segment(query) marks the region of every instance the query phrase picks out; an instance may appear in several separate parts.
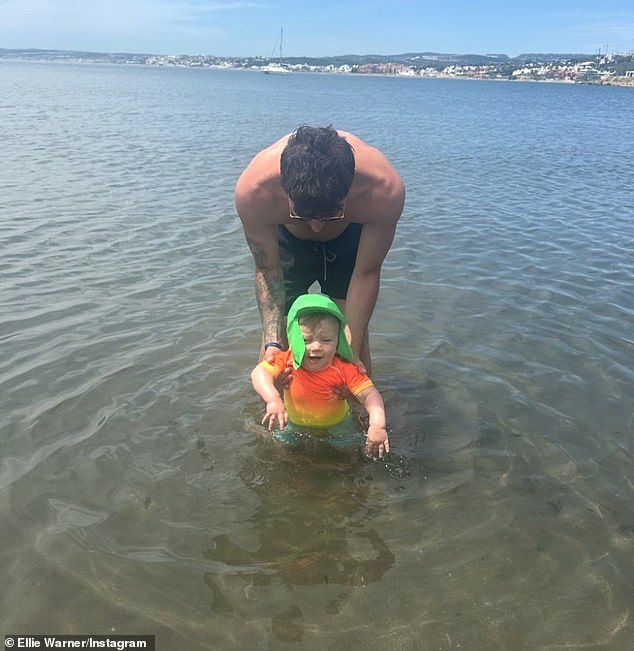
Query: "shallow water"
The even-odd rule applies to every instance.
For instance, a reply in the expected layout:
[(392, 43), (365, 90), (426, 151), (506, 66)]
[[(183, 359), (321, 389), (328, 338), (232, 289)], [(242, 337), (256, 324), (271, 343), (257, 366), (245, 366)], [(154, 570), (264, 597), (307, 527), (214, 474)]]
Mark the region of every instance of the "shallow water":
[[(631, 88), (294, 75), (278, 77), (239, 72), (3, 62), (0, 66), (0, 115), (3, 131), (0, 213), (0, 499), (3, 589), (0, 594), (0, 628), (7, 633), (155, 633), (158, 649), (531, 649), (631, 649), (634, 639), (634, 292), (633, 99)], [(375, 379), (386, 400), (394, 450), (387, 463), (345, 460), (322, 448), (281, 455), (260, 436), (261, 405), (247, 381), (260, 342), (251, 263), (232, 203), (233, 182), (255, 151), (304, 122), (334, 125), (357, 133), (386, 152), (407, 183), (407, 204), (383, 277), (372, 329)]]

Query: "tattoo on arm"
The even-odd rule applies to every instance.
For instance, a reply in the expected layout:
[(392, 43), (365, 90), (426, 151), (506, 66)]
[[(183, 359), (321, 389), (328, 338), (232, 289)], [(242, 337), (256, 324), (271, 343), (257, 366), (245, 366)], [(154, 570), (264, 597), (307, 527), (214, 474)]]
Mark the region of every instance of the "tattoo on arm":
[(270, 261), (265, 248), (261, 243), (253, 239), (246, 239), (253, 256), (255, 264), (255, 291), (263, 328), (263, 336), (265, 341), (278, 341), (283, 343), (285, 339), (284, 316), (285, 295), (283, 274), (281, 268), (273, 269), (267, 266)]
[(257, 240), (247, 237), (247, 243), (252, 253), (254, 260), (256, 268), (260, 269), (266, 266), (267, 258), (266, 252), (264, 248)]
[(261, 317), (263, 330), (263, 336), (266, 341), (275, 341), (284, 342), (284, 307), (285, 299), (283, 279), (280, 275), (276, 276), (260, 271), (256, 271), (255, 280), (256, 296)]

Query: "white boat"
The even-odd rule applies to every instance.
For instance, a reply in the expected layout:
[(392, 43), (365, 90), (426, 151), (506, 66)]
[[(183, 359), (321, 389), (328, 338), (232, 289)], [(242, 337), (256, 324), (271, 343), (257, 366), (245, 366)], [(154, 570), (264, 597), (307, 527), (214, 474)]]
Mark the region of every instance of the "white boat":
[[(260, 69), (266, 74), (290, 74), (291, 70), (284, 66), (282, 62), (283, 38), (283, 28), (280, 28), (279, 41), (279, 63), (270, 63)], [(277, 41), (272, 51), (274, 52), (277, 45)]]

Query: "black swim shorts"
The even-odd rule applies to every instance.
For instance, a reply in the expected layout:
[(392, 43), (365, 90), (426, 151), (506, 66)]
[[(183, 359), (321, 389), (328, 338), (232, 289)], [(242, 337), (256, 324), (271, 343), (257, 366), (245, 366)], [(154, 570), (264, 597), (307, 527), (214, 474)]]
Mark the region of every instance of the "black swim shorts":
[(318, 281), (322, 292), (332, 298), (345, 299), (349, 283), (354, 268), (362, 228), (362, 224), (352, 223), (335, 239), (324, 242), (309, 241), (296, 238), (282, 225), (278, 226), (280, 258), (285, 280), (286, 303), (286, 313), (297, 296), (306, 293), (313, 282)]

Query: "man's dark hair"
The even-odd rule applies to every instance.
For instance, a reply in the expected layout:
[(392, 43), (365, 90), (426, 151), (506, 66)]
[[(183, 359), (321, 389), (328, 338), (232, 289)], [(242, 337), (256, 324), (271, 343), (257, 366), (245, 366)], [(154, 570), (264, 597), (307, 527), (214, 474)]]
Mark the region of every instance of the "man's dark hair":
[(354, 154), (351, 145), (331, 127), (318, 127), (302, 126), (291, 135), (281, 155), (281, 180), (282, 186), (292, 202), (297, 214), (303, 217), (316, 219), (333, 216), (340, 208), (351, 187), (355, 172)]

